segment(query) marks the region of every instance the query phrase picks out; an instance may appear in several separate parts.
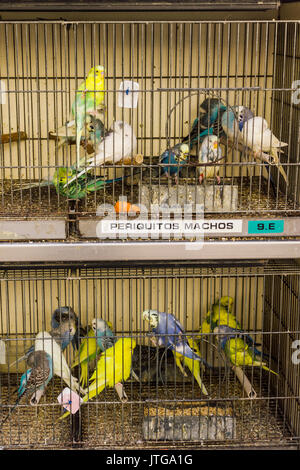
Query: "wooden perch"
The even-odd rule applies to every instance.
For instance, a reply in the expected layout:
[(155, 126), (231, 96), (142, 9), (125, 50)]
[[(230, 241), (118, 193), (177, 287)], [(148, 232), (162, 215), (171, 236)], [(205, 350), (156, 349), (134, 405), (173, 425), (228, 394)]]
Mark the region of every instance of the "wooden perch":
[(131, 164), (141, 165), (143, 162), (143, 155), (139, 154), (137, 154), (132, 157), (134, 158), (128, 157), (124, 158), (115, 164), (118, 165), (133, 165)]
[(5, 134), (3, 134), (1, 136), (1, 143), (18, 142), (16, 141), (22, 140), (26, 140), (27, 138), (27, 134), (23, 131), (18, 132)]

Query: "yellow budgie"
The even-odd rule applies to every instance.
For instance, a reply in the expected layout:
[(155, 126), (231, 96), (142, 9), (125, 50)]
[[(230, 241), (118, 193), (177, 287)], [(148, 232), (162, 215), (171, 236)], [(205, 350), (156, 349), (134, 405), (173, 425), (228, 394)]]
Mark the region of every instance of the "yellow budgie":
[[(187, 357), (183, 356), (180, 354), (176, 353), (175, 357), (176, 361), (176, 364), (184, 374), (184, 370), (182, 366), (186, 365), (190, 371), (194, 376), (199, 386), (203, 393), (203, 394), (208, 395), (208, 392), (201, 379), (200, 372), (200, 361), (196, 361)], [(187, 337), (188, 343), (191, 348), (197, 355), (201, 357), (201, 354), (198, 346), (195, 341), (196, 340), (191, 337)]]
[(76, 94), (76, 96), (72, 106), (72, 114), (76, 121), (76, 142), (77, 164), (80, 167), (80, 143), (82, 134), (86, 121), (86, 114), (95, 114), (103, 101), (105, 96), (105, 76), (104, 78), (105, 71), (104, 67), (98, 64), (98, 66), (91, 68), (85, 81), (81, 83)]
[(211, 310), (207, 312), (207, 315), (200, 328), (200, 333), (212, 333), (215, 327), (221, 325), (227, 325), (232, 328), (241, 329), (240, 324), (232, 312), (233, 304), (233, 298), (229, 296), (222, 296), (218, 301), (214, 303)]
[[(114, 387), (119, 383), (126, 381), (130, 376), (132, 361), (132, 354), (137, 342), (131, 338), (120, 338), (112, 347), (107, 349), (101, 354), (96, 366), (95, 371), (90, 379), (91, 385), (85, 390), (86, 394), (83, 398), (83, 402), (86, 402), (102, 392), (105, 387)], [(68, 416), (70, 412), (68, 411), (58, 419), (63, 419)]]
[(226, 341), (226, 336), (225, 338), (223, 347), (225, 354), (233, 365), (241, 367), (244, 366), (248, 366), (261, 367), (265, 370), (277, 375), (277, 373), (267, 367), (265, 362), (262, 361), (262, 359), (256, 356), (252, 348), (241, 338), (231, 338)]

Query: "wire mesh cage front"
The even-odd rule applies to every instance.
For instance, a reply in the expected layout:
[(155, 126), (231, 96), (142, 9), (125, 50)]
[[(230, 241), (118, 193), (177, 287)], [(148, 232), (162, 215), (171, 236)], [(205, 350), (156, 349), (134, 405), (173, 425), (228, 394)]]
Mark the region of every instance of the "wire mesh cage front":
[[(1, 59), (1, 208), (2, 238), (15, 239), (46, 238), (61, 239), (69, 235), (85, 238), (96, 238), (96, 215), (104, 204), (126, 212), (130, 206), (135, 214), (143, 205), (148, 212), (152, 204), (169, 206), (191, 204), (194, 215), (198, 204), (207, 218), (287, 218), (286, 226), (273, 234), (297, 236), (288, 219), (299, 215), (299, 98), (299, 22), (266, 21), (248, 22), (146, 22), (105, 23), (97, 22), (83, 22), (0, 23)], [(114, 206), (122, 197), (129, 205)], [(22, 229), (16, 229), (16, 221), (23, 222)], [(125, 129), (119, 129), (117, 122), (126, 123)], [(250, 236), (246, 229), (239, 235)], [(29, 225), (32, 220), (40, 225)], [(114, 134), (106, 133), (113, 128)]]
[[(192, 265), (127, 267), (73, 267), (6, 269), (1, 270), (1, 299), (0, 388), (1, 404), (0, 445), (4, 447), (44, 448), (62, 448), (74, 445), (97, 448), (113, 447), (144, 448), (156, 446), (161, 448), (254, 446), (261, 447), (299, 447), (300, 427), (299, 416), (299, 265), (291, 263), (259, 263), (209, 267)], [(36, 380), (34, 388), (15, 405), (24, 385), (24, 373), (29, 367), (24, 360), (14, 364), (34, 344), (34, 356), (38, 350), (37, 339), (42, 334), (43, 342), (50, 331), (51, 348), (47, 350), (54, 364), (53, 373), (44, 392), (37, 403), (29, 402), (41, 383)], [(81, 368), (76, 365), (76, 345), (80, 342), (81, 353), (85, 346), (88, 350), (89, 364), (86, 371), (90, 379), (89, 385), (81, 394), (84, 402), (76, 413), (59, 420), (64, 411), (58, 397), (74, 376), (72, 388), (84, 369), (84, 356), (81, 356)], [(170, 329), (163, 334), (147, 321), (149, 310), (174, 315), (168, 317)], [(101, 390), (85, 402), (85, 395), (92, 392), (94, 380), (100, 382), (113, 371), (114, 379)], [(193, 355), (189, 363), (187, 343), (183, 350), (174, 337), (172, 346), (171, 334), (183, 341), (188, 340), (192, 351), (205, 361), (204, 368)], [(72, 333), (63, 348), (61, 325), (65, 322)], [(92, 338), (102, 338), (102, 346), (93, 358)], [(97, 323), (101, 319), (107, 323), (103, 331)], [(178, 330), (172, 330), (172, 319), (176, 319)], [(55, 349), (59, 348), (58, 361), (55, 366)], [(167, 338), (168, 343), (159, 344), (159, 338)], [(56, 309), (68, 306), (67, 312), (63, 309), (54, 315)], [(119, 357), (117, 351), (120, 345), (124, 352)], [(93, 379), (96, 361), (99, 365)], [(74, 323), (75, 311), (79, 321)], [(67, 366), (65, 375), (60, 371)], [(86, 342), (87, 333), (91, 342)]]

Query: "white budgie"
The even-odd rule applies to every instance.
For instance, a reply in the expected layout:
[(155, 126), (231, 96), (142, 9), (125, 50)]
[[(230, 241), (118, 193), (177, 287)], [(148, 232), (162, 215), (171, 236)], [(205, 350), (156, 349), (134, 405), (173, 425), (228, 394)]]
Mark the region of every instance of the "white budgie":
[(34, 347), (35, 351), (45, 351), (52, 358), (53, 364), (53, 375), (57, 375), (62, 378), (71, 389), (84, 393), (83, 389), (79, 386), (78, 379), (72, 376), (71, 372), (67, 363), (65, 357), (62, 352), (61, 348), (58, 344), (48, 332), (44, 331), (38, 333), (35, 339), (35, 345)]
[[(220, 142), (218, 137), (214, 135), (210, 135), (205, 137), (201, 145), (198, 158), (199, 163), (204, 163), (215, 162), (222, 158), (222, 150), (220, 146)], [(199, 183), (201, 184), (204, 178), (211, 178), (216, 177), (218, 184), (220, 184), (219, 170), (219, 166), (201, 166), (197, 167), (197, 171), (199, 175)]]
[(250, 148), (254, 151), (255, 156), (259, 156), (262, 151), (267, 153), (271, 155), (283, 176), (286, 182), (287, 181), (287, 177), (285, 172), (279, 161), (278, 153), (282, 151), (281, 148), (287, 146), (288, 144), (284, 142), (279, 141), (275, 135), (271, 131), (268, 126), (267, 122), (263, 117), (256, 116), (244, 123), (243, 131), (239, 134), (239, 141), (244, 145)]
[(125, 158), (132, 155), (136, 148), (136, 137), (131, 126), (123, 121), (115, 121), (112, 125), (109, 132), (107, 133), (105, 137), (98, 145), (94, 154), (85, 160), (86, 159), (80, 159), (80, 166), (86, 165), (84, 169), (68, 181), (65, 187), (77, 178), (94, 168), (109, 162), (116, 163)]

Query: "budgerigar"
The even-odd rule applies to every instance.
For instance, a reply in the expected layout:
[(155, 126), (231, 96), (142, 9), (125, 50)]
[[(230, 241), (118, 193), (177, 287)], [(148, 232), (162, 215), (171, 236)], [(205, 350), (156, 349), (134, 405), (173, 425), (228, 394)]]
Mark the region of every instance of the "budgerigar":
[(17, 400), (14, 406), (8, 415), (1, 424), (3, 424), (7, 420), (9, 416), (15, 409), (23, 397), (27, 397), (31, 395), (30, 403), (31, 405), (38, 404), (40, 399), (53, 376), (53, 365), (51, 356), (44, 351), (32, 351), (27, 358), (27, 366), (29, 367), (22, 376), (20, 381), (20, 385), (17, 391)]
[(287, 176), (279, 160), (279, 153), (284, 151), (281, 149), (289, 144), (278, 140), (276, 136), (270, 130), (267, 122), (263, 117), (256, 116), (246, 122), (244, 126), (243, 131), (239, 133), (239, 139), (244, 146), (251, 148), (254, 152), (254, 156), (259, 158), (262, 152), (269, 154), (272, 158), (287, 183)]
[(91, 327), (88, 332), (87, 337), (83, 339), (77, 356), (72, 364), (72, 368), (80, 364), (81, 369), (80, 382), (82, 386), (86, 386), (88, 382), (88, 375), (89, 365), (96, 357), (98, 352), (103, 351), (113, 345), (116, 339), (112, 331), (112, 326), (110, 322), (106, 322), (101, 319), (94, 319)]
[(80, 160), (79, 166), (84, 168), (68, 180), (65, 186), (70, 185), (77, 177), (77, 179), (92, 169), (100, 166), (106, 163), (111, 162), (115, 164), (124, 158), (131, 156), (135, 151), (137, 143), (135, 135), (131, 126), (125, 122), (121, 121), (114, 121), (110, 129), (106, 134), (104, 139), (99, 144), (96, 149), (95, 154)]
[(229, 139), (233, 142), (238, 138), (243, 131), (247, 122), (254, 117), (253, 112), (248, 108), (244, 106), (238, 105), (236, 106), (228, 107), (228, 109), (223, 113), (221, 121), (222, 127)]
[[(222, 150), (220, 146), (220, 141), (218, 137), (214, 135), (210, 135), (205, 137), (201, 145), (198, 158), (199, 163), (214, 163), (222, 158)], [(213, 166), (205, 166), (204, 167), (198, 166), (197, 171), (199, 175), (199, 183), (201, 184), (205, 178), (212, 178), (216, 177), (218, 185), (220, 183), (219, 170), (219, 165)]]
[[(60, 307), (55, 310), (54, 311), (51, 317), (51, 333), (53, 337), (55, 336), (57, 341), (60, 345), (63, 352), (72, 341), (73, 348), (77, 347), (76, 334), (78, 327), (78, 319), (76, 314), (72, 308), (67, 306), (63, 306), (65, 307)], [(10, 365), (11, 367), (28, 358), (29, 354), (34, 351), (34, 343), (25, 353), (25, 354)]]
[(221, 117), (225, 110), (226, 110), (226, 106), (217, 98), (211, 98), (209, 97), (202, 102), (200, 106), (200, 111), (198, 117), (194, 120), (191, 131), (187, 136), (183, 138), (183, 142), (187, 143), (191, 147), (197, 145), (198, 147), (197, 151), (199, 152), (199, 146), (207, 135), (215, 134), (219, 137), (222, 132), (220, 129), (221, 125), (220, 124)]
[[(105, 387), (114, 387), (118, 384), (127, 380), (130, 376), (132, 364), (132, 354), (137, 342), (132, 338), (119, 338), (113, 346), (107, 349), (101, 354), (96, 366), (95, 370), (90, 380), (90, 384), (85, 391), (85, 394), (83, 398), (83, 402), (86, 402), (102, 392)], [(69, 412), (67, 412), (59, 418), (63, 419), (69, 415)]]
[(224, 296), (217, 300), (213, 305), (211, 310), (207, 312), (207, 315), (200, 328), (200, 332), (203, 334), (213, 332), (214, 328), (219, 325), (227, 325), (232, 328), (242, 329), (235, 316), (232, 312), (233, 298), (229, 296)]
[(64, 321), (59, 324), (57, 328), (53, 328), (50, 332), (51, 335), (59, 345), (63, 352), (66, 348), (72, 341), (76, 332), (76, 328), (75, 324), (68, 321)]
[[(176, 362), (177, 366), (181, 369), (182, 365), (184, 366), (186, 365), (190, 371), (194, 376), (200, 388), (204, 395), (208, 395), (207, 389), (206, 388), (202, 381), (200, 373), (200, 362), (183, 356), (176, 353), (175, 358), (176, 356)], [(187, 338), (189, 345), (194, 352), (201, 358), (201, 354), (198, 346), (193, 337), (187, 337)]]
[[(60, 324), (68, 322), (71, 328), (75, 328), (75, 334), (70, 337), (71, 342), (74, 350), (77, 349), (79, 344), (78, 337), (81, 334), (85, 334), (80, 323), (77, 315), (72, 307), (68, 306), (63, 306), (57, 308), (53, 313), (51, 319), (51, 326), (52, 330), (58, 328)], [(63, 351), (67, 347), (69, 343), (65, 343), (61, 345)]]
[[(224, 113), (222, 117), (222, 125), (224, 130), (231, 141), (233, 142), (237, 141), (244, 146), (252, 150), (255, 158), (259, 158), (266, 162), (267, 154), (271, 156), (286, 181), (287, 181), (287, 176), (281, 164), (280, 164), (278, 155), (282, 148), (288, 145), (287, 143), (281, 142), (274, 136), (269, 128), (266, 120), (261, 117), (253, 115), (252, 111), (245, 107), (241, 106), (235, 106)], [(266, 168), (269, 174), (268, 167)]]
[[(86, 115), (84, 127), (82, 131), (81, 140), (81, 144), (90, 144), (94, 146), (98, 144), (104, 136), (106, 131), (103, 122), (103, 114), (98, 111), (96, 115), (92, 115), (88, 114)], [(59, 141), (58, 146), (59, 149), (62, 145), (76, 143), (76, 126), (75, 119), (68, 121), (62, 126), (54, 133), (54, 131), (52, 134), (57, 137)]]
[(182, 167), (187, 164), (187, 161), (189, 153), (189, 146), (186, 144), (179, 143), (181, 144), (177, 144), (171, 148), (164, 151), (160, 158), (160, 163), (166, 165), (162, 167), (161, 171), (165, 176), (170, 177), (174, 176), (177, 185), (178, 179), (178, 174), (180, 174)]
[[(251, 347), (240, 337), (234, 338), (230, 337), (222, 342), (221, 338), (221, 346), (227, 358), (228, 358), (232, 365), (239, 367), (248, 366), (261, 367), (265, 370), (270, 372), (276, 375), (278, 375), (276, 372), (267, 367), (266, 362), (263, 362), (261, 358), (256, 355), (252, 347)], [(222, 333), (219, 326), (214, 329), (214, 334)]]
[(44, 351), (51, 356), (53, 363), (53, 375), (57, 375), (62, 378), (69, 387), (73, 390), (83, 392), (81, 388), (78, 383), (78, 379), (72, 376), (71, 372), (65, 358), (60, 346), (48, 332), (42, 331), (37, 334), (35, 341), (35, 351)]
[(156, 310), (147, 310), (142, 313), (142, 319), (150, 323), (151, 330), (154, 336), (154, 339), (160, 347), (165, 347), (171, 350), (175, 354), (181, 355), (192, 360), (200, 361), (208, 365), (205, 360), (196, 353), (191, 348), (188, 343), (184, 329), (180, 323), (172, 314), (168, 314), (164, 312), (159, 312)]
[(99, 65), (91, 68), (85, 81), (81, 83), (75, 96), (75, 99), (72, 106), (72, 114), (76, 123), (76, 143), (77, 165), (80, 166), (80, 143), (82, 134), (86, 120), (86, 116), (90, 114), (95, 114), (97, 110), (104, 100), (105, 94), (105, 70), (103, 66)]
[(226, 325), (219, 325), (219, 326), (215, 328), (218, 328), (219, 336), (218, 334), (219, 343), (223, 346), (227, 340), (227, 339), (234, 338), (242, 338), (251, 348), (255, 355), (264, 355), (263, 353), (256, 348), (256, 346), (260, 346), (260, 343), (257, 343), (252, 337), (252, 336), (242, 330), (236, 328), (232, 328)]

